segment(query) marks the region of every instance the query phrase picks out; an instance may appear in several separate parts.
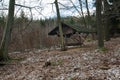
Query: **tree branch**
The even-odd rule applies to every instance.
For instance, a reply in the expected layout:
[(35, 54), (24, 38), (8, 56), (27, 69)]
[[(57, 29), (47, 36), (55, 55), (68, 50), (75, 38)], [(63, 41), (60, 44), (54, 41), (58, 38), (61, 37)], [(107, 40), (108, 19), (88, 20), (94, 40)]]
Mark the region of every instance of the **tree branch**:
[(72, 4), (74, 8), (75, 8), (79, 15), (81, 15), (80, 11), (79, 11), (75, 5), (72, 0), (69, 1), (72, 3)]
[(33, 8), (31, 7), (18, 4), (14, 4), (17, 6), (18, 6), (26, 8)]
[(0, 8), (0, 10), (8, 10), (8, 8)]
[(34, 8), (36, 11), (46, 19), (46, 17), (40, 12), (35, 8)]

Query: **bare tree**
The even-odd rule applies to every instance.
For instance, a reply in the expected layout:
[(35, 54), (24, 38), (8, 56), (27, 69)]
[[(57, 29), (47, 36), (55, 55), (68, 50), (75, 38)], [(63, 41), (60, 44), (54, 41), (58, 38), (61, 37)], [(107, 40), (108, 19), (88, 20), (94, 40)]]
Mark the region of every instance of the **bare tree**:
[(88, 0), (85, 0), (86, 4), (87, 13), (89, 18), (90, 18), (90, 14), (88, 4)]
[(88, 17), (88, 27), (90, 24), (91, 18), (89, 10), (88, 1), (89, 0), (85, 0), (86, 6)]
[(100, 48), (104, 47), (104, 42), (103, 33), (103, 29), (101, 15), (102, 17), (101, 13), (101, 9), (102, 1), (100, 0), (96, 0), (96, 16), (97, 26), (98, 40), (98, 47)]
[(61, 41), (61, 50), (65, 50), (65, 43), (63, 35), (62, 27), (60, 14), (59, 9), (58, 2), (59, 1), (55, 0), (55, 4), (57, 13), (57, 22), (59, 26), (59, 30)]
[(87, 26), (86, 22), (83, 11), (82, 2), (83, 1), (79, 0), (80, 7), (83, 18), (84, 24), (86, 28)]
[(8, 48), (11, 36), (12, 27), (14, 22), (14, 8), (15, 0), (10, 0), (9, 3), (9, 8), (8, 17), (6, 25), (4, 29), (4, 31), (1, 44), (0, 47), (0, 61), (5, 61), (9, 60), (8, 52)]

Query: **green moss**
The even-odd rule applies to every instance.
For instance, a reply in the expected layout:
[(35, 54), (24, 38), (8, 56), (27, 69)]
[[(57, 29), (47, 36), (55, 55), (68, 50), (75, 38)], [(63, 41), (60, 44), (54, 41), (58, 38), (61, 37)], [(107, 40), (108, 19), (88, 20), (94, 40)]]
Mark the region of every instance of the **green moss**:
[(99, 49), (99, 50), (104, 52), (108, 51), (108, 49), (104, 47), (100, 48)]
[(51, 64), (53, 66), (61, 65), (63, 62), (63, 60), (58, 60), (56, 61), (52, 61)]
[(93, 40), (89, 38), (86, 39), (87, 42), (91, 42)]

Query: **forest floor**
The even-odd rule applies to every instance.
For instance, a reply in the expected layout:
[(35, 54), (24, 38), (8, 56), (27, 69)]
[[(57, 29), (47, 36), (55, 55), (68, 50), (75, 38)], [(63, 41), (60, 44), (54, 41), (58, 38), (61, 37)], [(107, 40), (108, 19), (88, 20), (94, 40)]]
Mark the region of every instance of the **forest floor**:
[(80, 47), (76, 47), (70, 48), (66, 51), (54, 50), (34, 50), (23, 52), (17, 52), (9, 53), (9, 55), (13, 58), (15, 58), (19, 60), (14, 60), (9, 63), (6, 65), (0, 65), (0, 80), (120, 80), (120, 38), (114, 38), (107, 42), (105, 42), (105, 45), (106, 49), (100, 49), (102, 50), (97, 49), (97, 42), (95, 41), (90, 42), (86, 42), (84, 46)]

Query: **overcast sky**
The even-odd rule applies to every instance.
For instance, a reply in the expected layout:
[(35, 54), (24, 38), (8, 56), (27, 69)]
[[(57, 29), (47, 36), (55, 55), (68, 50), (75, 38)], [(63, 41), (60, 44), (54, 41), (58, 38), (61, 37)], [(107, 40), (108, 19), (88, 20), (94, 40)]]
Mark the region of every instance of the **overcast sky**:
[[(32, 14), (34, 19), (47, 18), (57, 17), (56, 16), (56, 9), (54, 4), (53, 4), (55, 0), (16, 0), (16, 4), (19, 4), (31, 7), (36, 7), (32, 9)], [(74, 9), (66, 10), (62, 8), (64, 8), (63, 6), (59, 4), (59, 7), (63, 9), (60, 9), (61, 15), (62, 16), (78, 16), (78, 12)], [(30, 9), (26, 8), (20, 8), (21, 7), (17, 6), (15, 8), (15, 12), (17, 15), (18, 17), (22, 9), (23, 11), (24, 9), (26, 16), (30, 17), (31, 16), (30, 11)], [(72, 6), (71, 2), (68, 0), (58, 0), (58, 2), (62, 3), (64, 5), (68, 6)], [(9, 0), (4, 0), (1, 2), (5, 3), (3, 5), (8, 8), (8, 4)], [(92, 0), (88, 0), (90, 8), (91, 12), (92, 11), (94, 10), (90, 3), (92, 2)], [(79, 4), (78, 0), (72, 0), (76, 6), (79, 6)], [(2, 6), (2, 4), (0, 1), (0, 6), (1, 6)], [(86, 12), (86, 9), (84, 9), (84, 12)], [(19, 11), (19, 8), (21, 9)], [(6, 11), (5, 14), (7, 14)], [(1, 7), (0, 8), (3, 8)]]

